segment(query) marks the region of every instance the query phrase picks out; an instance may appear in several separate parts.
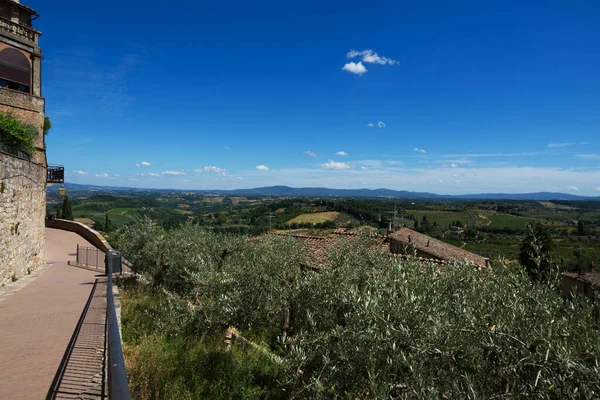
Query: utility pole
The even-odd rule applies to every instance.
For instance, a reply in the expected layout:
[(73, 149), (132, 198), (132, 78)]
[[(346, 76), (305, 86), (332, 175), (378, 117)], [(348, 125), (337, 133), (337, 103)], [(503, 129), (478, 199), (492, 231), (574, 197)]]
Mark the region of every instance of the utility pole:
[(269, 222), (269, 231), (271, 231), (272, 227), (272, 218), (275, 216), (271, 213), (268, 214)]
[(388, 211), (388, 214), (391, 214), (390, 219), (389, 230), (392, 232), (394, 232), (397, 218), (398, 211), (397, 210), (397, 206), (395, 203), (394, 210), (395, 211)]

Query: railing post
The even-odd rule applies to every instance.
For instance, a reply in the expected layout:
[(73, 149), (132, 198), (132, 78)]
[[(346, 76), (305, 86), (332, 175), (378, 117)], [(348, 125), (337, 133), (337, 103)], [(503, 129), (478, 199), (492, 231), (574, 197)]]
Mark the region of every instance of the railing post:
[(80, 264), (79, 259), (79, 244), (77, 244), (76, 259), (76, 264), (80, 265), (78, 264)]
[(130, 398), (121, 341), (112, 291), (112, 274), (121, 272), (122, 268), (122, 259), (119, 253), (111, 249), (107, 254), (105, 260), (107, 279), (107, 314), (106, 318), (107, 322), (107, 367), (108, 389), (108, 400), (129, 400)]

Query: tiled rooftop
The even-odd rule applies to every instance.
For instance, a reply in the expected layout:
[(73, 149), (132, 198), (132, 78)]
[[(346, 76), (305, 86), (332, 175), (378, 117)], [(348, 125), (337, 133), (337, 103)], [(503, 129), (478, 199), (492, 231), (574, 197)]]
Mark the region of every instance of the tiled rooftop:
[(592, 285), (600, 288), (600, 272), (595, 270), (591, 271), (568, 272), (563, 275), (576, 279), (586, 283), (590, 283)]
[(390, 239), (392, 252), (397, 253), (403, 253), (405, 247), (410, 246), (414, 248), (419, 253), (426, 256), (426, 258), (432, 258), (446, 262), (459, 261), (466, 261), (481, 267), (485, 267), (489, 266), (489, 259), (473, 253), (464, 250), (439, 240), (407, 228), (403, 228), (391, 235)]

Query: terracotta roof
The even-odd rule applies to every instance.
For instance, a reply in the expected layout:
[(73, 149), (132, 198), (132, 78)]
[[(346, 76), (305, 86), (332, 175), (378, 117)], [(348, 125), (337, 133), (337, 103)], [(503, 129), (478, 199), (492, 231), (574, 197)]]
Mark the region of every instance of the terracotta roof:
[[(473, 253), (464, 250), (431, 237), (407, 228), (402, 228), (390, 236), (390, 244), (392, 252), (396, 253), (398, 252), (402, 253), (404, 251), (397, 249), (406, 246), (411, 246), (419, 252), (429, 256), (426, 258), (432, 258), (448, 262), (455, 261), (466, 261), (481, 267), (485, 267), (489, 266), (489, 259)], [(394, 242), (400, 244), (400, 246), (394, 246)]]
[[(333, 251), (338, 251), (342, 249), (344, 240), (353, 240), (358, 236), (357, 231), (353, 231), (342, 228), (338, 228), (331, 234), (327, 236), (311, 236), (303, 234), (288, 233), (282, 232), (273, 232), (273, 234), (294, 238), (298, 240), (306, 258), (306, 265), (310, 268), (317, 269), (321, 269), (327, 266), (329, 254)], [(384, 242), (381, 240), (377, 240), (375, 245), (379, 246)]]
[(589, 283), (594, 286), (600, 287), (600, 272), (596, 271), (581, 271), (579, 272), (567, 272), (563, 274), (566, 276), (578, 280), (582, 282)]

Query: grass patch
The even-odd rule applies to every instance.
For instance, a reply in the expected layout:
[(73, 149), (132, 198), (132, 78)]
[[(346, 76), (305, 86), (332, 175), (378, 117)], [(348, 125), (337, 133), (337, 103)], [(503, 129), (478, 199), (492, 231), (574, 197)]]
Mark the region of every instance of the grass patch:
[(494, 214), (488, 218), (493, 222), (490, 224), (490, 228), (495, 228), (499, 229), (506, 228), (517, 229), (521, 230), (526, 228), (529, 223), (535, 223), (536, 220), (529, 218), (522, 217), (505, 214)]
[(232, 399), (274, 399), (285, 398), (284, 393), (277, 384), (278, 369), (273, 361), (255, 349), (242, 343), (237, 344), (228, 350), (224, 344), (224, 335), (202, 336), (193, 334), (195, 320), (184, 304), (172, 302), (161, 294), (153, 293), (141, 284), (131, 280), (121, 286), (124, 351), (132, 399)]
[(326, 221), (334, 220), (339, 214), (339, 212), (320, 212), (318, 213), (309, 213), (301, 214), (294, 218), (288, 221), (288, 224), (297, 223), (310, 223), (314, 224), (318, 223), (322, 223)]

